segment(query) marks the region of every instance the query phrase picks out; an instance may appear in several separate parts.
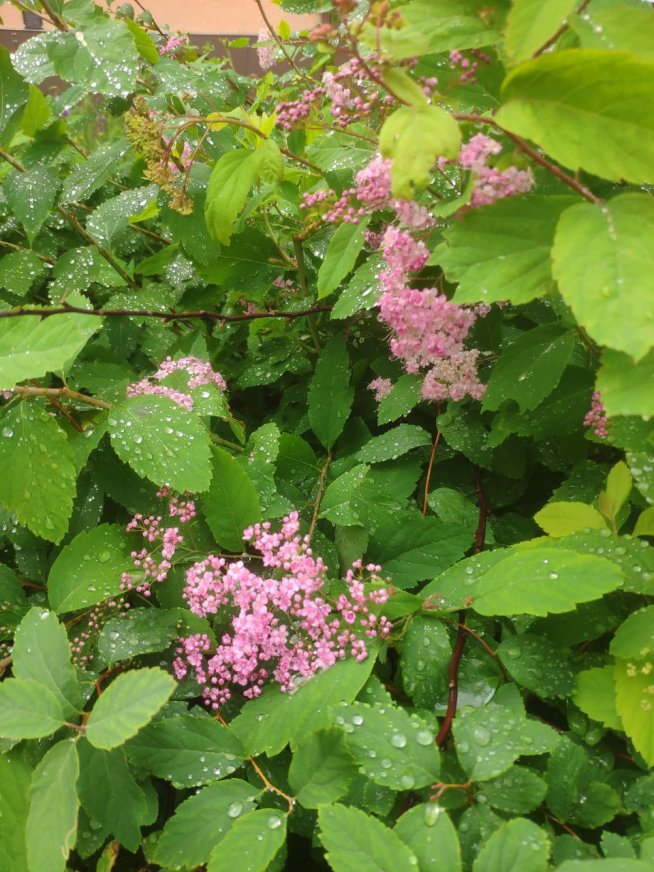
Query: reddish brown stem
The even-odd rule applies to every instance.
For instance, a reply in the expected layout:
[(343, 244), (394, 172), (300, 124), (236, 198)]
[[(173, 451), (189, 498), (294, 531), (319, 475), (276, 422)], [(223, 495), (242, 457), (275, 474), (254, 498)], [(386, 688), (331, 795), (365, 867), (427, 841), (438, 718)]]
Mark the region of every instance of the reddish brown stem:
[(427, 513), (430, 481), (438, 447), (441, 437), (441, 432), (438, 430), (433, 445), (427, 472), (424, 493), (422, 511), (422, 516), (425, 517)]
[(265, 318), (280, 318), (290, 320), (306, 316), (311, 314), (330, 310), (329, 306), (315, 306), (307, 309), (284, 312), (273, 311), (269, 312), (264, 311), (231, 315), (226, 315), (203, 310), (184, 312), (164, 312), (153, 310), (129, 309), (88, 309), (67, 305), (53, 308), (23, 308), (11, 310), (0, 311), (0, 319), (27, 316), (35, 316), (46, 318), (53, 316), (71, 313), (90, 316), (105, 317), (148, 317), (160, 319), (165, 322), (197, 319), (223, 323), (229, 323), (247, 321)]

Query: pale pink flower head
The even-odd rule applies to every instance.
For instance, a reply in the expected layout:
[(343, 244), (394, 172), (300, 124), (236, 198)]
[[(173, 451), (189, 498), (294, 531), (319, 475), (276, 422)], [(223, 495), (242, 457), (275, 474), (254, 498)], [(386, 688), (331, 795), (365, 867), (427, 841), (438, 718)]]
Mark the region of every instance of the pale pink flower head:
[(265, 71), (271, 68), (275, 62), (275, 46), (270, 33), (266, 27), (259, 30), (257, 40), (260, 44), (257, 48), (257, 54), (260, 67)]
[(392, 383), (390, 379), (378, 377), (369, 383), (368, 388), (375, 394), (375, 399), (379, 402), (391, 392), (392, 387)]

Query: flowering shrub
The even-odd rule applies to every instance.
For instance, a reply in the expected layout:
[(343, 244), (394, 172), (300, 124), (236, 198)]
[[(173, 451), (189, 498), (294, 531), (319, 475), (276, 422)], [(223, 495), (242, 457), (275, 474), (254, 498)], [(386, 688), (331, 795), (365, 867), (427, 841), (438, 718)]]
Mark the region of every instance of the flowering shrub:
[(654, 548), (654, 205), (654, 17), (649, 3), (413, 0), (279, 0), (282, 12), (329, 13), (312, 31), (270, 21), (263, 2), (249, 50), (260, 66), (254, 76), (241, 75), (242, 39), (226, 39), (220, 58), (155, 20), (142, 3), (30, 2), (51, 25), (0, 59), (0, 869), (4, 872), (333, 869), (405, 872), (639, 872), (654, 868)]

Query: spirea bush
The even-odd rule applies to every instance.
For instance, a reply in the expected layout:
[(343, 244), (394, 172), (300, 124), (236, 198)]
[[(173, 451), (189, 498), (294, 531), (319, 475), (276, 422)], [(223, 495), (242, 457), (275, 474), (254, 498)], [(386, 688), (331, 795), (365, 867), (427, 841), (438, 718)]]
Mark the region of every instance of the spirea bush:
[(0, 871), (9, 872), (144, 870), (398, 872), (644, 872), (654, 869), (654, 204), (654, 10), (639, 0), (392, 0), (279, 0), (284, 11), (328, 13), (311, 33), (260, 22), (258, 75), (239, 74), (240, 39), (217, 59), (129, 3), (104, 9), (89, 0), (35, 0), (27, 5), (52, 24), (0, 60)]

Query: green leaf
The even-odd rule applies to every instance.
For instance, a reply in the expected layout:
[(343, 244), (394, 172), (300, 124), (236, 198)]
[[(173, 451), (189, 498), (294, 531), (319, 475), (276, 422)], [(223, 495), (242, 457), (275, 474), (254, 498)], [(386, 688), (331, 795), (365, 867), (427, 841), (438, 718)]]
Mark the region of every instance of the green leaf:
[(441, 265), (449, 281), (459, 283), (452, 300), (458, 303), (509, 301), (514, 304), (522, 304), (553, 291), (555, 286), (552, 276), (550, 252), (557, 224), (562, 212), (576, 202), (571, 196), (531, 196), (506, 198), (481, 209), (472, 209), (444, 231), (445, 243), (437, 247), (429, 261)]
[(127, 190), (104, 202), (89, 215), (86, 226), (88, 231), (95, 240), (110, 248), (116, 244), (132, 222), (136, 220), (141, 220), (139, 216), (145, 213), (146, 217), (154, 217), (148, 214), (152, 206), (156, 206), (156, 198), (159, 190), (156, 185), (147, 185), (142, 187)]
[(494, 117), (502, 127), (517, 135), (531, 139), (562, 165), (576, 171), (580, 169), (616, 182), (621, 179), (637, 184), (654, 182), (654, 65), (642, 61), (625, 52), (577, 49), (548, 53), (522, 64), (505, 79), (502, 88), (502, 105)]
[(549, 536), (557, 538), (587, 529), (595, 529), (599, 530), (606, 529), (606, 522), (603, 516), (593, 507), (581, 502), (549, 502), (533, 518)]
[(597, 667), (579, 672), (576, 677), (576, 689), (573, 695), (574, 702), (585, 714), (609, 728), (615, 730), (622, 730), (622, 725), (616, 709), (614, 679), (614, 669), (612, 665), (603, 667)]
[(613, 656), (624, 659), (634, 658), (639, 659), (645, 658), (654, 652), (654, 606), (646, 606), (632, 613), (621, 625), (616, 632), (610, 646), (610, 651)]
[(168, 485), (178, 492), (201, 492), (208, 489), (211, 477), (211, 453), (207, 431), (196, 416), (165, 396), (139, 395), (130, 398), (112, 408), (108, 420), (112, 446), (120, 458), (131, 466), (137, 474), (152, 481), (159, 486)]
[(474, 594), (473, 608), (479, 613), (485, 615), (515, 615), (523, 613), (537, 616), (571, 611), (577, 603), (591, 601), (598, 598), (622, 585), (623, 577), (619, 567), (601, 557), (587, 554), (581, 554), (561, 548), (538, 547), (534, 549), (516, 552), (490, 567), (479, 581)]
[(601, 491), (597, 499), (598, 509), (611, 523), (615, 530), (619, 526), (617, 516), (628, 500), (633, 487), (633, 480), (628, 467), (623, 461), (620, 461), (611, 468), (607, 478), (606, 490)]
[(54, 694), (62, 707), (65, 717), (69, 718), (79, 712), (82, 704), (81, 693), (75, 669), (71, 662), (71, 654), (65, 627), (59, 623), (54, 613), (35, 607), (30, 610), (21, 622), (15, 633), (13, 652), (13, 676), (20, 680), (31, 679), (41, 684)]
[(135, 569), (128, 538), (123, 528), (116, 525), (103, 524), (90, 530), (80, 533), (67, 545), (63, 548), (52, 566), (48, 579), (48, 599), (53, 609), (60, 614), (94, 605), (120, 593), (121, 574)]
[(21, 129), (27, 136), (32, 137), (38, 132), (47, 126), (51, 120), (52, 116), (52, 112), (51, 107), (43, 93), (35, 85), (29, 85), (29, 97), (21, 118)]
[(363, 464), (359, 464), (336, 479), (326, 489), (320, 505), (320, 517), (324, 518), (339, 526), (361, 525), (361, 520), (357, 513), (356, 506), (353, 501), (363, 481), (370, 471), (370, 466)]
[(24, 297), (30, 290), (37, 278), (41, 278), (45, 272), (45, 265), (32, 251), (22, 251), (3, 256), (0, 262), (0, 286), (5, 288), (16, 296)]
[(511, 637), (496, 647), (496, 652), (510, 676), (521, 686), (545, 698), (564, 698), (570, 696), (574, 688), (574, 676), (567, 660), (557, 646), (545, 637), (541, 637), (528, 633)]
[(235, 734), (241, 739), (247, 756), (256, 756), (262, 753), (273, 756), (279, 753), (289, 742), (295, 746), (308, 735), (331, 725), (330, 707), (342, 702), (350, 703), (365, 683), (374, 665), (374, 657), (370, 655), (362, 663), (352, 659), (343, 660), (313, 676), (292, 693), (283, 693), (277, 687), (264, 690), (261, 696), (246, 703), (241, 712), (230, 724)]
[(122, 750), (105, 751), (94, 748), (83, 740), (79, 745), (80, 761), (80, 775), (78, 787), (82, 806), (92, 819), (101, 824), (123, 845), (130, 851), (135, 852), (141, 843), (140, 827), (148, 823), (148, 808), (145, 795), (134, 779)]
[(64, 740), (50, 748), (34, 770), (29, 792), (29, 810), (26, 829), (28, 868), (31, 872), (65, 872), (67, 859), (76, 842), (79, 801), (76, 786), (79, 774), (79, 761), (76, 743), (70, 740)]
[(414, 806), (400, 816), (394, 828), (395, 832), (417, 857), (419, 872), (461, 872), (461, 850), (456, 831), (448, 815), (438, 804), (430, 802)]
[(66, 204), (83, 201), (103, 185), (119, 165), (132, 146), (127, 139), (121, 139), (116, 142), (110, 142), (102, 146), (95, 151), (85, 160), (76, 165), (63, 183), (60, 200), (61, 204)]
[(136, 608), (119, 617), (107, 621), (100, 632), (97, 641), (98, 653), (109, 665), (145, 654), (165, 650), (178, 635), (181, 617), (179, 609)]
[(369, 705), (361, 702), (334, 708), (334, 721), (346, 731), (346, 743), (362, 773), (374, 782), (395, 790), (410, 790), (427, 786), (436, 780), (440, 770), (440, 759), (433, 732), (417, 715), (409, 715), (404, 709), (386, 704)]
[(575, 0), (517, 0), (513, 1), (507, 19), (505, 38), (505, 50), (514, 63), (527, 60), (553, 36), (575, 7)]
[(408, 414), (421, 400), (421, 389), (423, 381), (421, 377), (410, 374), (403, 374), (392, 387), (390, 392), (379, 402), (377, 417), (380, 425), (392, 422)]
[[(601, 206), (589, 203), (581, 203), (565, 211), (559, 222), (552, 251), (553, 271), (563, 297), (579, 322), (598, 343), (629, 354), (636, 361), (641, 360), (654, 345), (654, 311), (651, 307), (654, 293), (654, 204), (648, 195), (631, 192), (614, 198)], [(652, 149), (654, 154), (654, 131)]]
[(396, 833), (389, 829), (380, 821), (358, 809), (336, 804), (320, 807), (318, 815), (318, 822), (320, 830), (320, 838), (327, 852), (327, 859), (334, 872), (379, 872), (379, 870), (393, 870), (393, 872), (411, 872), (417, 868), (417, 858)]
[(620, 796), (606, 782), (606, 770), (599, 759), (594, 757), (585, 749), (564, 735), (560, 737), (559, 743), (552, 753), (547, 770), (548, 792), (546, 801), (548, 807), (554, 815), (564, 822), (585, 827), (597, 827), (602, 826), (614, 818), (621, 806)]
[(183, 802), (176, 808), (175, 815), (166, 822), (155, 850), (154, 861), (164, 867), (179, 868), (193, 868), (207, 863), (213, 849), (241, 816), (253, 810), (258, 791), (252, 785), (237, 779), (228, 779), (208, 786)]
[(46, 319), (28, 317), (7, 319), (0, 322), (0, 390), (9, 389), (26, 380), (40, 378), (48, 373), (67, 369), (90, 338), (102, 326), (102, 319), (76, 314), (66, 314)]
[(350, 223), (342, 223), (331, 238), (319, 270), (317, 283), (318, 299), (322, 299), (332, 293), (352, 270), (361, 251), (365, 238), (365, 234), (370, 218), (365, 218), (356, 224)]
[(651, 864), (640, 860), (625, 858), (617, 859), (568, 860), (561, 865), (557, 867), (557, 872), (651, 872)]
[(210, 177), (206, 195), (205, 210), (206, 225), (210, 235), (224, 245), (229, 246), (235, 221), (243, 209), (250, 191), (256, 178), (259, 160), (258, 151), (248, 151), (244, 149), (237, 149), (226, 153), (216, 162)]
[(654, 506), (651, 506), (642, 512), (637, 519), (636, 522), (633, 533), (634, 536), (654, 536)]
[(26, 172), (11, 171), (4, 179), (3, 188), (7, 203), (15, 216), (22, 224), (30, 242), (33, 242), (53, 208), (59, 187), (59, 175), (55, 168), (47, 165), (40, 164)]
[(387, 90), (398, 98), (402, 102), (418, 108), (425, 106), (427, 103), (427, 99), (420, 85), (413, 79), (402, 69), (398, 67), (388, 67), (382, 74), (382, 80)]
[(495, 779), (485, 782), (482, 792), (477, 795), (478, 802), (485, 802), (491, 807), (510, 814), (519, 814), (531, 812), (540, 805), (545, 797), (547, 790), (547, 785), (544, 780), (531, 770), (521, 766), (514, 765)]
[(176, 683), (169, 674), (158, 668), (147, 668), (132, 671), (119, 675), (106, 689), (96, 701), (87, 722), (85, 736), (94, 747), (107, 750), (117, 747), (133, 736), (149, 722), (175, 691)]
[(620, 415), (635, 415), (649, 417), (654, 411), (654, 399), (651, 388), (654, 377), (654, 350), (636, 364), (631, 357), (621, 352), (606, 350), (602, 353), (601, 365), (597, 379), (597, 390), (601, 393), (602, 401), (609, 416)]
[(395, 459), (418, 447), (431, 445), (431, 439), (428, 433), (423, 428), (413, 425), (401, 424), (370, 440), (357, 452), (357, 459), (365, 463), (378, 463)]
[(654, 21), (647, 6), (639, 3), (616, 3), (605, 7), (586, 9), (583, 15), (576, 15), (570, 20), (570, 25), (579, 37), (583, 48), (600, 48), (627, 51), (645, 61), (654, 62)]
[(239, 766), (242, 755), (242, 746), (232, 731), (211, 718), (183, 715), (158, 721), (145, 727), (138, 736), (130, 741), (126, 749), (131, 762), (182, 789), (200, 785), (231, 774)]
[(416, 514), (405, 519), (401, 517), (392, 518), (382, 524), (375, 532), (367, 555), (384, 567), (384, 572), (390, 575), (395, 586), (403, 588), (412, 587), (417, 581), (422, 581), (447, 568), (462, 557), (471, 544), (471, 538), (468, 529), (460, 525), (446, 524), (434, 517), (422, 517)]
[(19, 522), (26, 525), (34, 533), (49, 541), (59, 542), (64, 537), (72, 510), (76, 486), (76, 473), (73, 460), (73, 451), (63, 431), (40, 403), (33, 401), (22, 401), (10, 407), (3, 416), (0, 440), (0, 503), (15, 515)]
[(335, 727), (311, 733), (297, 748), (292, 759), (288, 776), (290, 785), (298, 802), (305, 808), (317, 808), (323, 804), (331, 803), (343, 796), (356, 775), (357, 771), (351, 754), (346, 747), (343, 732)]
[(128, 18), (123, 18), (122, 21), (133, 37), (136, 48), (140, 55), (146, 59), (150, 64), (156, 64), (159, 60), (159, 53), (152, 37), (136, 22)]
[(516, 818), (503, 824), (482, 847), (473, 865), (473, 872), (545, 872), (549, 867), (548, 861), (551, 849), (550, 841), (544, 831), (530, 820), (523, 818)]
[(207, 866), (207, 872), (231, 872), (235, 869), (244, 872), (266, 872), (286, 841), (286, 816), (277, 809), (261, 809), (249, 813), (239, 818), (213, 850)]
[(377, 252), (370, 255), (355, 271), (345, 288), (339, 296), (331, 311), (330, 318), (335, 320), (344, 319), (362, 310), (368, 310), (376, 305), (380, 294), (379, 279), (379, 273), (382, 268), (383, 260), (381, 253)]
[(451, 655), (451, 645), (448, 632), (443, 622), (435, 617), (419, 614), (412, 618), (403, 637), (400, 661), (403, 688), (417, 706), (427, 709), (431, 708), (435, 699), (442, 698), (447, 695), (448, 672)]
[(482, 410), (497, 410), (506, 399), (513, 400), (518, 404), (521, 413), (531, 410), (555, 390), (574, 350), (575, 340), (574, 334), (557, 325), (544, 325), (525, 332), (509, 346), (493, 366), (482, 405)]
[(327, 451), (332, 447), (340, 435), (350, 414), (355, 389), (350, 386), (350, 371), (348, 355), (344, 340), (340, 336), (336, 336), (324, 347), (318, 360), (313, 377), (309, 383), (308, 400), (308, 412), (311, 428)]
[(19, 755), (0, 754), (0, 841), (3, 851), (4, 872), (24, 872), (27, 868), (25, 830), (28, 811), (28, 792), (32, 771)]
[(453, 116), (440, 107), (430, 104), (422, 106), (403, 107), (394, 111), (384, 122), (379, 135), (379, 145), (382, 155), (392, 159), (391, 179), (393, 196), (411, 198), (414, 190), (426, 187), (430, 178), (430, 171), (437, 157), (456, 158), (461, 144), (461, 136), (458, 125)]
[(28, 85), (18, 73), (12, 64), (10, 53), (3, 45), (0, 50), (0, 142), (4, 143), (10, 139), (13, 134), (19, 117), (19, 113), (28, 100), (29, 92)]
[(261, 508), (255, 486), (246, 469), (237, 462), (236, 458), (224, 449), (213, 446), (212, 459), (212, 477), (209, 489), (202, 499), (202, 507), (209, 527), (217, 543), (228, 550), (239, 552), (244, 550), (243, 529), (261, 520)]

